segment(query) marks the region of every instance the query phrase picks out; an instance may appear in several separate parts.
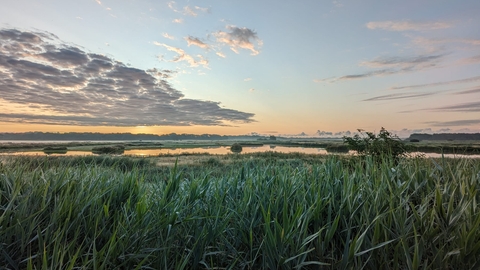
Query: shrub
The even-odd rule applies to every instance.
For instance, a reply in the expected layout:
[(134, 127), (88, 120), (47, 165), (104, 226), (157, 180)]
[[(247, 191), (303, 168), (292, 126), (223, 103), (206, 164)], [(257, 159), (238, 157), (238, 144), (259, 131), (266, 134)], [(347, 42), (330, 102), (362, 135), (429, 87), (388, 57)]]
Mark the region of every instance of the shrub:
[(230, 150), (235, 153), (239, 153), (243, 150), (242, 146), (238, 143), (234, 143), (231, 147)]
[(420, 142), (420, 140), (418, 139), (410, 139), (410, 142), (415, 142), (413, 143)]
[(223, 165), (219, 159), (217, 158), (211, 157), (207, 160), (202, 162), (203, 164), (207, 166), (218, 167)]
[(407, 150), (403, 142), (395, 135), (393, 135), (384, 128), (382, 127), (378, 135), (372, 132), (366, 132), (360, 129), (358, 131), (362, 135), (356, 134), (352, 137), (343, 136), (344, 143), (348, 145), (351, 150), (355, 150), (358, 154), (363, 155), (369, 155), (374, 158), (378, 158), (384, 156), (389, 156), (396, 159), (406, 154)]

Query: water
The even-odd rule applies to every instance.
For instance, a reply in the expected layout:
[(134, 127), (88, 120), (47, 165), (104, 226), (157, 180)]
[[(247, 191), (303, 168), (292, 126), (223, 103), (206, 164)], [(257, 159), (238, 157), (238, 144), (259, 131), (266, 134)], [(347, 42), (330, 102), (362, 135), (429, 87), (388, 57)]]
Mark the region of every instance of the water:
[[(194, 153), (204, 153), (222, 155), (232, 153), (229, 147), (221, 146), (215, 147), (182, 148), (173, 148), (151, 149), (139, 149), (125, 150), (123, 154), (125, 155), (138, 156), (155, 156), (169, 154), (180, 154), (185, 153), (189, 154)], [(242, 153), (251, 153), (271, 151), (286, 153), (290, 153), (297, 152), (309, 154), (328, 154), (326, 150), (322, 148), (308, 148), (294, 147), (276, 146), (262, 145), (264, 146), (252, 147), (243, 147)], [(58, 153), (49, 154), (49, 156), (75, 156), (96, 155), (89, 151), (71, 151), (71, 150), (64, 154)], [(48, 155), (41, 151), (25, 151), (23, 152), (2, 153), (5, 155)]]
[[(217, 155), (222, 155), (232, 153), (228, 147), (222, 146), (214, 146), (210, 147), (184, 148), (142, 149), (125, 150), (123, 155), (136, 156), (155, 156), (169, 154), (175, 155), (184, 153), (188, 154), (195, 153), (205, 153)], [(296, 152), (308, 154), (319, 154), (323, 155), (332, 154), (338, 154), (336, 153), (327, 152), (324, 148), (308, 148), (264, 145), (256, 147), (248, 146), (244, 146), (242, 153), (254, 153), (270, 151), (285, 153), (291, 153)], [(81, 156), (96, 155), (89, 151), (73, 151), (71, 150), (64, 154), (56, 153), (49, 154), (49, 156)], [(27, 151), (23, 152), (18, 152), (0, 153), (0, 155), (18, 155), (41, 156), (48, 155), (41, 151)], [(444, 157), (453, 158), (480, 158), (479, 154), (472, 155), (444, 154)], [(422, 154), (428, 157), (439, 158), (443, 155), (436, 153), (430, 153), (416, 152), (412, 154), (418, 155)], [(340, 154), (352, 154), (355, 152), (351, 151), (348, 153), (337, 153)]]

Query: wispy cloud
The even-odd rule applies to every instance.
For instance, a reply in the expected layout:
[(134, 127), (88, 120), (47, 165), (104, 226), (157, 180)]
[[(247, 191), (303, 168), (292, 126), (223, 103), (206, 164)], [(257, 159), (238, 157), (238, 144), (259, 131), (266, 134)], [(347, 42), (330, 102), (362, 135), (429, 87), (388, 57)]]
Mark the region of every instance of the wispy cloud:
[(394, 94), (382, 95), (363, 100), (364, 101), (376, 101), (393, 100), (404, 99), (417, 98), (421, 97), (430, 96), (436, 94), (436, 93), (431, 92), (433, 93), (398, 93)]
[(184, 61), (188, 63), (191, 67), (196, 67), (200, 65), (204, 67), (208, 67), (208, 60), (199, 55), (198, 54), (196, 58), (188, 54), (182, 49), (158, 42), (154, 41), (153, 44), (159, 46), (166, 48), (169, 51), (175, 52), (178, 55), (170, 61), (173, 62), (180, 62)]
[(175, 40), (175, 37), (170, 35), (167, 33), (163, 33), (162, 36), (166, 38), (171, 40)]
[(209, 49), (210, 47), (210, 46), (202, 41), (198, 38), (190, 36), (186, 37), (185, 36), (185, 40), (187, 41), (188, 46), (192, 45), (197, 46), (203, 49)]
[(183, 19), (181, 18), (177, 18), (179, 19), (175, 19), (171, 22), (179, 24), (183, 23)]
[(415, 44), (422, 45), (444, 44), (447, 43), (460, 43), (478, 46), (479, 44), (480, 46), (480, 39), (462, 39), (456, 38), (440, 39), (436, 39), (428, 38), (417, 36), (413, 36), (407, 35), (407, 37), (410, 37)]
[(454, 93), (455, 94), (473, 94), (480, 93), (480, 85), (479, 87), (472, 89), (461, 91)]
[(462, 112), (480, 112), (480, 101), (476, 101), (478, 102), (471, 102), (463, 103), (455, 105), (438, 107), (437, 108), (429, 109), (432, 111), (443, 111)]
[(172, 1), (170, 2), (168, 2), (167, 5), (170, 9), (177, 13), (181, 13), (181, 14), (194, 17), (198, 16), (199, 13), (209, 13), (210, 11), (210, 9), (197, 6), (190, 6), (188, 5), (183, 7), (183, 9), (177, 9), (176, 6), (176, 2)]
[(339, 8), (344, 7), (344, 4), (337, 0), (335, 0), (331, 3), (336, 7)]
[(229, 25), (226, 27), (229, 32), (219, 31), (213, 34), (216, 38), (217, 42), (229, 46), (232, 51), (239, 54), (239, 50), (242, 49), (250, 50), (252, 55), (256, 55), (260, 53), (259, 49), (263, 44), (262, 40), (258, 37), (257, 33), (253, 30), (245, 27), (242, 28), (231, 25)]
[(480, 39), (451, 38), (428, 38), (421, 36), (416, 36), (409, 34), (404, 35), (411, 39), (413, 44), (422, 48), (428, 51), (432, 52), (445, 50), (446, 46), (451, 44), (456, 45), (466, 45), (471, 47), (480, 45)]
[(401, 57), (383, 57), (379, 58), (369, 61), (360, 62), (360, 66), (364, 66), (374, 68), (392, 68), (411, 69), (415, 69), (428, 67), (435, 66), (439, 60), (444, 56), (439, 54), (435, 55), (431, 55), (427, 54), (428, 55), (424, 55)]
[(367, 78), (369, 77), (390, 75), (394, 74), (418, 71), (430, 68), (435, 67), (444, 55), (435, 54), (437, 55), (425, 54), (425, 55), (398, 57), (383, 57), (368, 61), (363, 61), (358, 65), (376, 69), (362, 73), (346, 75), (338, 77), (333, 77), (322, 79), (314, 79), (314, 82), (320, 83), (325, 82), (334, 83), (340, 81), (344, 81)]
[(449, 28), (453, 26), (451, 23), (443, 22), (423, 22), (401, 21), (378, 21), (374, 22), (367, 22), (366, 27), (373, 30), (378, 29), (390, 31), (420, 31), (433, 30)]
[[(427, 124), (438, 127), (463, 126), (476, 126), (480, 124), (480, 119), (467, 119), (465, 120), (444, 121), (442, 122), (439, 121), (425, 122)], [(448, 129), (449, 132), (452, 130)]]
[[(109, 126), (166, 125), (177, 126), (200, 125), (227, 125), (252, 122), (254, 114), (221, 107), (219, 102), (190, 99), (170, 85), (168, 81), (173, 71), (153, 69), (143, 70), (128, 66), (110, 57), (88, 52), (74, 45), (66, 44), (50, 33), (25, 31), (13, 29), (0, 29), (0, 75), (1, 102), (14, 105), (20, 105), (32, 109), (23, 113), (15, 112), (10, 113), (3, 111), (0, 115), (0, 121), (31, 123), (94, 126)], [(42, 114), (34, 113), (41, 108)]]
[(472, 77), (463, 79), (448, 81), (438, 82), (434, 83), (422, 84), (413, 85), (401, 86), (392, 87), (389, 89), (394, 90), (407, 89), (420, 88), (433, 87), (449, 85), (459, 84), (475, 82), (480, 81), (480, 76), (474, 76), (476, 77)]
[(200, 13), (198, 12), (204, 13), (208, 13), (210, 12), (209, 8), (204, 8), (196, 6), (193, 7), (189, 6), (185, 6), (183, 10), (183, 14), (195, 17)]
[(216, 52), (216, 55), (220, 56), (218, 57), (226, 58), (226, 55), (224, 53), (220, 52)]
[(245, 78), (243, 81), (247, 82), (252, 80), (252, 78)]
[(367, 73), (354, 74), (346, 75), (339, 77), (334, 77), (330, 79), (320, 79), (314, 80), (317, 82), (328, 82), (333, 83), (339, 81), (344, 81), (360, 79), (376, 76), (389, 75), (396, 73), (398, 73), (393, 70), (387, 69), (381, 69), (383, 70), (378, 70), (366, 72)]
[(459, 61), (460, 64), (475, 64), (480, 63), (480, 55), (475, 55), (477, 56), (473, 56), (461, 59)]

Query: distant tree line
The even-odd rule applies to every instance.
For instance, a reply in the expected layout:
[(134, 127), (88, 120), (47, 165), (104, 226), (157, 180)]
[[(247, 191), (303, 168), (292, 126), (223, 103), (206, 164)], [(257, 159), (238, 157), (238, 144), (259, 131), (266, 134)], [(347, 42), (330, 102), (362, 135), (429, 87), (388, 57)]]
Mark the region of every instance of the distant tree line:
[(420, 140), (418, 141), (427, 140), (480, 140), (480, 133), (451, 133), (429, 134), (417, 134), (415, 133), (410, 135), (410, 137), (406, 140)]
[(254, 139), (265, 138), (262, 136), (251, 135), (247, 136), (231, 136), (212, 134), (203, 134), (199, 135), (195, 134), (179, 134), (173, 133), (160, 135), (152, 134), (142, 134), (120, 133), (91, 133), (87, 132), (83, 133), (72, 132), (68, 133), (38, 132), (27, 132), (25, 133), (0, 133), (0, 140), (4, 140), (13, 141), (13, 140), (28, 141), (32, 140), (35, 141), (49, 140), (54, 141), (119, 141), (142, 140), (215, 140), (238, 139)]

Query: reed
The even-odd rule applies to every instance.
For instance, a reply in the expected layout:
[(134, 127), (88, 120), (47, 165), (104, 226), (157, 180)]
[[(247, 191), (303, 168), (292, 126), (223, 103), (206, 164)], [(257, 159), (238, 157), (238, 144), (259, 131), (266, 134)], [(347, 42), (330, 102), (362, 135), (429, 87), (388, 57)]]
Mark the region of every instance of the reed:
[(294, 160), (290, 162), (271, 159), (240, 160), (229, 166), (218, 166), (222, 173), (214, 173), (212, 165), (189, 171), (177, 166), (156, 171), (151, 163), (139, 163), (124, 167), (130, 163), (112, 158), (103, 162), (68, 162), (12, 158), (4, 160), (0, 169), (0, 264), (9, 269), (303, 269), (480, 269), (480, 161), (472, 159), (428, 159), (420, 158), (396, 160), (385, 158), (380, 162), (366, 157), (343, 158), (332, 156), (313, 164)]

